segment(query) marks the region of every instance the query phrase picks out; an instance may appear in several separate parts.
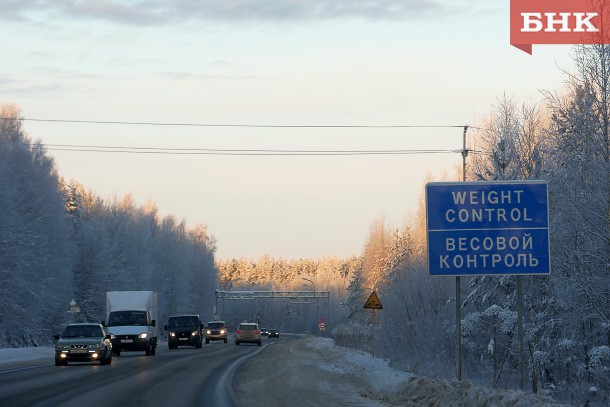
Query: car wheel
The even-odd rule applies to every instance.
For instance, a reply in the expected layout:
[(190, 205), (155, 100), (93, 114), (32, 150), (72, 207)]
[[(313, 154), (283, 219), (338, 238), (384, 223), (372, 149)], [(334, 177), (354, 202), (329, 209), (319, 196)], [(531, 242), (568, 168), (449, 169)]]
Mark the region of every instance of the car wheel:
[(210, 341), (207, 339), (205, 341), (206, 344), (209, 344)]
[(235, 345), (239, 345), (239, 341), (235, 341)]
[(57, 359), (55, 359), (55, 366), (60, 366), (62, 365), (62, 361)]
[(225, 343), (227, 343), (227, 339), (225, 337), (224, 342)]
[(113, 350), (114, 355), (118, 357), (120, 357), (121, 351), (120, 349), (116, 349), (118, 350)]
[(101, 358), (100, 361), (100, 365), (105, 365), (107, 364), (107, 360), (105, 358)]
[(259, 346), (261, 346), (261, 341), (258, 341), (257, 344)]

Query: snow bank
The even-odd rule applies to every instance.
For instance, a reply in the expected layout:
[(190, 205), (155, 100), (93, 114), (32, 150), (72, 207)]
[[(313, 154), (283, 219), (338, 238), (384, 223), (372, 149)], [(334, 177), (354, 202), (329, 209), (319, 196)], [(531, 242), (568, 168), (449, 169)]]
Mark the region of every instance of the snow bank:
[[(360, 378), (369, 386), (368, 392), (371, 392), (380, 394), (393, 393), (399, 390), (400, 386), (412, 376), (410, 373), (402, 371), (389, 367), (388, 362), (381, 359), (372, 357), (370, 354), (360, 351), (334, 345), (334, 341), (329, 338), (310, 338), (307, 345), (316, 349), (316, 351), (322, 354), (324, 360), (327, 364), (321, 368), (340, 372)], [(372, 397), (365, 395), (370, 398), (378, 398)]]
[(522, 407), (558, 407), (562, 405), (545, 396), (529, 394), (513, 390), (504, 390), (492, 389), (472, 384), (468, 381), (446, 380), (437, 380), (414, 375), (390, 367), (387, 361), (374, 357), (368, 353), (336, 346), (331, 338), (310, 338), (307, 345), (314, 348), (323, 355), (324, 359), (327, 364), (326, 368), (361, 378), (368, 388), (362, 390), (361, 394), (369, 399), (378, 400), (390, 405), (398, 405), (408, 407), (413, 407), (425, 405), (434, 406), (485, 406), (492, 407), (499, 406)]
[(38, 359), (44, 359), (48, 358), (49, 361), (52, 362), (54, 358), (54, 347), (29, 347), (27, 348), (0, 348), (0, 364), (13, 362), (16, 361), (24, 361)]

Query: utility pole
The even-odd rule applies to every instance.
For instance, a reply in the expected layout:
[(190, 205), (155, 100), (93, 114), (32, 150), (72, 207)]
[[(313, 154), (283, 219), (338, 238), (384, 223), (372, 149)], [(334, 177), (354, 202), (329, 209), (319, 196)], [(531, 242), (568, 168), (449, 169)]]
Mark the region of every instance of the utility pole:
[[(461, 321), (461, 276), (456, 276), (455, 301), (456, 299), (456, 377), (460, 382), (462, 379), (462, 344)], [(468, 155), (468, 151), (466, 147), (466, 135), (468, 128), (467, 124), (463, 129), (463, 148), (461, 152), (462, 156), (462, 181), (466, 182), (466, 159)]]

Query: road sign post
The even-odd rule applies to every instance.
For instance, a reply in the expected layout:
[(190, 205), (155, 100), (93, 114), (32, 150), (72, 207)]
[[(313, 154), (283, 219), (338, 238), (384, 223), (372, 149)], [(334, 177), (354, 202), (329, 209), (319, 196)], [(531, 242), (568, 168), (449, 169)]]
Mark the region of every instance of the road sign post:
[(545, 181), (497, 181), (485, 182), (429, 183), (426, 187), (426, 197), (428, 244), (428, 266), (430, 275), (456, 276), (456, 350), (457, 378), (461, 381), (461, 319), (460, 304), (461, 298), (460, 275), (518, 275), (518, 327), (520, 386), (523, 391), (523, 354), (522, 303), (522, 275), (544, 275), (550, 273), (549, 228), (548, 215), (548, 189)]
[(378, 311), (384, 308), (383, 307), (376, 292), (372, 291), (365, 303), (363, 307), (365, 309), (372, 309), (374, 313), (373, 333), (371, 331), (371, 350), (373, 357), (375, 354), (375, 349), (374, 332), (377, 328), (378, 322)]

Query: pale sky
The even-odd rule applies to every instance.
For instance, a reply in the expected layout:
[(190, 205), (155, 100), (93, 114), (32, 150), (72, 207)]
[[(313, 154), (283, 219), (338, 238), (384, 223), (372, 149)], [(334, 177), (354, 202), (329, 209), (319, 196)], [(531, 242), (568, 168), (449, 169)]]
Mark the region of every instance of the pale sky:
[[(0, 0), (0, 103), (16, 103), (26, 119), (281, 126), (435, 126), (425, 128), (246, 127), (157, 126), (24, 121), (25, 132), (46, 144), (177, 149), (299, 150), (459, 150), (462, 146), (462, 128), (445, 126), (477, 125), (505, 92), (519, 103), (541, 100), (540, 90), (559, 90), (566, 77), (562, 70), (571, 70), (570, 46), (534, 45), (531, 56), (509, 45), (509, 1), (372, 0), (131, 0)], [(383, 215), (389, 227), (402, 227), (409, 215), (415, 213), (427, 177), (451, 173), (462, 157), (457, 153), (336, 156), (267, 156), (137, 154), (50, 150), (61, 176), (76, 179), (104, 199), (131, 193), (137, 202), (155, 201), (162, 216), (171, 214), (191, 225), (204, 222), (217, 240), (217, 258), (273, 256), (291, 258), (345, 257), (361, 253), (373, 221)]]

